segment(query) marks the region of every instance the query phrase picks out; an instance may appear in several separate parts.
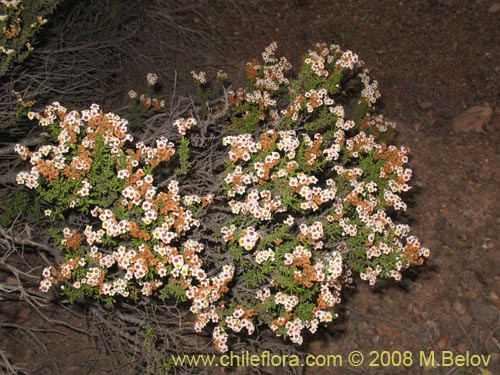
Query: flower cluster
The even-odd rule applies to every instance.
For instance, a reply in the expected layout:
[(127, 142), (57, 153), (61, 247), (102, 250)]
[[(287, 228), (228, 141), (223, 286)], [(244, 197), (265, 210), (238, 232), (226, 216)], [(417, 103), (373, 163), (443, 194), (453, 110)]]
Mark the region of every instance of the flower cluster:
[(173, 125), (177, 128), (178, 133), (183, 136), (184, 136), (189, 129), (193, 126), (197, 124), (197, 122), (194, 118), (190, 118), (186, 119), (180, 118), (175, 121)]
[(158, 80), (157, 74), (153, 73), (148, 73), (146, 76), (147, 86), (146, 84), (145, 92), (140, 95), (134, 90), (130, 90), (128, 93), (128, 96), (131, 101), (131, 112), (139, 115), (142, 117), (148, 117), (151, 113), (155, 112), (159, 112), (165, 108), (165, 100), (157, 98), (153, 96), (153, 89), (156, 84)]
[(54, 218), (73, 208), (90, 213), (89, 223), (81, 233), (76, 229), (65, 228), (58, 245), (66, 253), (66, 260), (58, 267), (44, 270), (40, 289), (47, 292), (52, 285), (60, 284), (66, 294), (73, 298), (80, 296), (92, 296), (111, 302), (117, 297), (136, 298), (140, 295), (150, 296), (161, 287), (183, 299), (193, 299), (193, 307), (198, 305), (200, 296), (208, 290), (217, 299), (217, 293), (230, 279), (231, 274), (225, 273), (223, 277), (209, 278), (203, 269), (203, 261), (200, 255), (204, 248), (202, 244), (185, 236), (190, 230), (199, 226), (199, 220), (194, 216), (192, 208), (208, 204), (212, 198), (181, 194), (178, 182), (172, 179), (163, 192), (156, 186), (152, 171), (161, 163), (169, 161), (175, 153), (174, 145), (163, 137), (156, 141), (155, 147), (146, 146), (143, 142), (132, 143), (134, 138), (127, 131), (127, 121), (112, 113), (104, 114), (96, 104), (92, 105), (89, 110), (69, 111), (57, 102), (46, 108), (43, 113), (30, 113), (28, 117), (37, 119), (42, 127), (49, 127), (57, 143), (42, 145), (35, 152), (19, 144), (15, 148), (23, 160), (28, 160), (32, 166), (30, 172), (19, 172), (17, 182), (37, 191), (52, 208), (48, 213)]
[[(198, 84), (202, 85), (207, 83), (206, 72), (202, 71), (199, 72), (191, 71), (191, 74), (193, 78)], [(223, 77), (223, 73), (220, 73), (222, 76)]]
[(158, 77), (155, 73), (148, 73), (146, 76), (147, 82), (149, 86), (153, 86), (157, 83)]
[[(400, 195), (409, 189), (410, 169), (406, 167), (408, 150), (388, 144), (394, 124), (375, 114), (375, 104), (380, 95), (377, 82), (370, 79), (362, 61), (351, 51), (342, 52), (338, 46), (318, 44), (306, 56), (297, 81), (287, 77), (289, 65), (285, 58), (278, 59), (275, 55), (276, 47), (274, 43), (264, 50), (262, 63), (256, 59), (247, 64), (247, 78), (251, 81), (247, 88), (229, 92), (228, 101), (232, 115), (228, 131), (240, 130), (240, 134), (226, 136), (222, 143), (229, 147), (224, 189), (233, 216), (221, 230), (222, 239), (226, 244), (239, 277), (231, 281), (234, 292), (229, 300), (207, 305), (206, 311), (218, 311), (213, 341), (221, 341), (221, 332), (240, 332), (243, 323), (234, 317), (252, 311), (248, 318), (255, 324), (267, 324), (276, 335), (288, 337), (293, 343), (302, 344), (305, 329), (314, 334), (320, 325), (334, 320), (336, 307), (341, 301), (342, 286), (352, 281), (352, 271), (357, 272), (372, 285), (381, 277), (401, 280), (401, 273), (411, 265), (419, 265), (429, 253), (409, 231), (409, 226), (395, 223), (388, 212), (407, 209)], [(350, 86), (349, 98), (343, 89)]]

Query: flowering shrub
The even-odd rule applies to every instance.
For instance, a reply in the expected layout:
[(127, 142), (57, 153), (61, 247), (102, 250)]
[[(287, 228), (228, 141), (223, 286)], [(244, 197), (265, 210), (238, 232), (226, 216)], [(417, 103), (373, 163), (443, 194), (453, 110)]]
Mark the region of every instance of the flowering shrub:
[(33, 38), (40, 29), (47, 21), (44, 16), (52, 11), (60, 2), (60, 0), (32, 0), (28, 1), (14, 0), (0, 0), (0, 27), (1, 31), (0, 40), (0, 79), (8, 71), (14, 62), (21, 62), (27, 58), (33, 50), (31, 43)]
[(247, 64), (248, 88), (228, 93), (231, 115), (228, 131), (239, 134), (225, 137), (223, 142), (230, 147), (224, 187), (229, 206), (233, 215), (220, 231), (236, 269), (230, 292), (213, 306), (196, 311), (198, 328), (203, 327), (215, 309), (220, 320), (214, 334), (214, 342), (219, 350), (226, 350), (226, 331), (240, 332), (244, 329), (251, 335), (256, 323), (268, 325), (276, 334), (289, 337), (292, 342), (299, 344), (303, 342), (302, 332), (306, 329), (315, 334), (319, 324), (331, 321), (335, 316), (334, 307), (339, 303), (342, 285), (352, 281), (351, 276), (353, 270), (372, 285), (382, 276), (401, 280), (401, 272), (413, 264), (420, 264), (429, 253), (409, 231), (409, 226), (392, 222), (389, 211), (407, 209), (399, 194), (408, 190), (411, 170), (405, 167), (408, 149), (387, 145), (394, 124), (373, 113), (374, 104), (380, 96), (376, 81), (371, 80), (357, 56), (350, 51), (342, 52), (338, 46), (321, 44), (307, 54), (297, 79), (291, 79), (287, 73), (292, 68), (286, 59), (275, 57), (276, 44), (272, 43), (263, 54), (263, 62), (255, 60)]
[(53, 206), (45, 214), (56, 217), (74, 209), (89, 215), (89, 222), (83, 230), (66, 227), (58, 244), (65, 254), (65, 260), (58, 269), (50, 267), (44, 269), (40, 289), (47, 292), (53, 284), (62, 283), (63, 292), (72, 298), (90, 296), (112, 303), (116, 295), (136, 299), (141, 295), (150, 295), (162, 286), (162, 297), (172, 296), (185, 301), (184, 287), (208, 279), (202, 268), (203, 262), (198, 255), (203, 249), (203, 245), (186, 237), (186, 232), (199, 225), (195, 212), (210, 203), (210, 197), (180, 196), (178, 182), (171, 179), (165, 192), (157, 190), (152, 172), (160, 163), (169, 161), (175, 153), (174, 145), (163, 137), (156, 141), (156, 147), (150, 147), (141, 142), (131, 145), (133, 138), (127, 131), (127, 121), (111, 113), (104, 114), (95, 103), (89, 110), (69, 112), (58, 103), (53, 103), (42, 113), (30, 113), (28, 117), (37, 119), (41, 126), (48, 127), (58, 144), (43, 145), (33, 153), (23, 146), (16, 146), (16, 151), (32, 164), (31, 171), (18, 173), (17, 182), (37, 190), (43, 200)]
[[(30, 113), (43, 126), (49, 126), (58, 144), (41, 146), (35, 153), (22, 146), (15, 147), (20, 156), (31, 161), (32, 170), (18, 174), (18, 182), (38, 191), (45, 201), (54, 205), (49, 215), (62, 215), (71, 207), (91, 216), (82, 234), (78, 229), (65, 228), (59, 244), (67, 255), (59, 269), (45, 268), (40, 289), (47, 290), (55, 283), (63, 283), (63, 292), (73, 297), (92, 296), (111, 303), (115, 296), (135, 298), (160, 290), (160, 296), (190, 301), (190, 310), (195, 316), (195, 330), (199, 331), (214, 322), (213, 339), (217, 351), (227, 351), (228, 331), (253, 333), (257, 325), (267, 325), (277, 335), (286, 337), (300, 345), (306, 330), (314, 334), (320, 325), (334, 320), (336, 305), (340, 303), (342, 286), (351, 282), (353, 271), (372, 285), (380, 278), (401, 279), (403, 271), (411, 265), (420, 265), (429, 253), (410, 232), (408, 225), (394, 223), (391, 212), (407, 209), (400, 195), (407, 190), (412, 171), (406, 168), (408, 149), (389, 144), (394, 124), (375, 114), (374, 104), (381, 95), (356, 55), (333, 45), (317, 44), (315, 50), (309, 51), (297, 77), (291, 78), (291, 66), (285, 58), (276, 59), (274, 42), (263, 52), (263, 61), (254, 60), (247, 65), (248, 88), (227, 92), (228, 113), (224, 127), (223, 145), (229, 148), (225, 171), (221, 179), (223, 199), (214, 203), (229, 206), (231, 214), (218, 233), (209, 235), (222, 239), (221, 257), (203, 258), (204, 245), (190, 238), (190, 231), (199, 225), (197, 213), (212, 202), (212, 197), (182, 195), (177, 181), (171, 180), (166, 191), (161, 191), (155, 183), (152, 171), (175, 154), (175, 146), (164, 137), (156, 141), (156, 147), (149, 147), (140, 142), (133, 145), (126, 121), (113, 114), (104, 114), (95, 104), (89, 110), (68, 112), (56, 102), (41, 114)], [(187, 148), (186, 132), (197, 122), (193, 119), (178, 119), (173, 123)], [(206, 79), (204, 74), (195, 73), (196, 80)]]

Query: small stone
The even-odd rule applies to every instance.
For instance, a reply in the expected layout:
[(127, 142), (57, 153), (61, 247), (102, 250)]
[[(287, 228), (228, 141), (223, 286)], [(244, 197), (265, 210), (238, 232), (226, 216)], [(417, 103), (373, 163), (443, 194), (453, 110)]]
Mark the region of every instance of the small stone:
[(500, 313), (495, 307), (490, 304), (486, 303), (474, 303), (471, 307), (471, 312), (476, 319), (477, 320), (491, 325), (495, 323), (499, 319)]
[(375, 328), (376, 332), (381, 336), (387, 337), (391, 337), (395, 334), (394, 327), (390, 325), (383, 323), (379, 323), (381, 324), (377, 324)]
[(414, 185), (420, 188), (424, 188), (426, 186), (424, 182), (422, 180), (418, 180), (414, 182), (416, 184)]
[(459, 343), (457, 346), (457, 350), (461, 353), (463, 354), (467, 352), (468, 351), (468, 347), (467, 345), (463, 343)]
[(500, 2), (496, 2), (498, 3), (493, 3), (488, 9), (488, 13), (490, 14), (494, 14), (500, 11)]
[(465, 293), (465, 297), (469, 300), (476, 301), (478, 298), (478, 291), (474, 290), (470, 290)]
[(444, 207), (440, 209), (440, 213), (442, 217), (447, 218), (449, 215), (449, 209), (446, 207)]
[(448, 344), (449, 340), (449, 336), (445, 335), (438, 340), (436, 344), (438, 348), (442, 350), (446, 348)]
[(451, 303), (450, 305), (449, 301), (445, 300), (442, 304), (443, 309), (447, 315), (451, 314)]
[(457, 300), (453, 303), (453, 307), (456, 312), (460, 315), (464, 315), (467, 313), (467, 309), (465, 305), (459, 301)]
[(492, 107), (483, 106), (475, 106), (470, 108), (466, 111), (460, 114), (452, 119), (452, 128), (455, 133), (474, 132), (479, 133), (484, 132), (484, 126), (490, 121), (492, 113)]
[(493, 291), (490, 292), (488, 297), (490, 301), (494, 303), (498, 303), (500, 300), (500, 299), (497, 293)]
[(432, 102), (428, 101), (422, 101), (424, 102), (419, 102), (418, 104), (421, 109), (426, 110), (432, 107), (433, 106)]
[(459, 319), (461, 323), (464, 328), (468, 328), (471, 324), (473, 320), (471, 316), (467, 314), (462, 316)]
[(410, 309), (408, 310), (416, 315), (420, 315), (421, 313), (420, 309), (415, 305), (411, 304), (410, 304), (408, 309)]

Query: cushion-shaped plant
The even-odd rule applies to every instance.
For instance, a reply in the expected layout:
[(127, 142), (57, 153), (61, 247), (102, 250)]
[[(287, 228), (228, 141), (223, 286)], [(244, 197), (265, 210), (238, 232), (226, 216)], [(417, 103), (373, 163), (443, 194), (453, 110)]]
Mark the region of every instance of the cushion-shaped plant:
[(342, 285), (351, 281), (352, 271), (356, 272), (372, 285), (381, 277), (400, 279), (402, 271), (411, 265), (420, 264), (429, 253), (409, 231), (408, 225), (393, 223), (390, 212), (407, 209), (399, 194), (407, 190), (412, 171), (406, 167), (408, 150), (389, 144), (394, 124), (375, 114), (374, 104), (380, 96), (376, 81), (371, 80), (358, 57), (350, 51), (343, 52), (335, 45), (317, 44), (315, 50), (307, 53), (297, 78), (292, 78), (288, 73), (291, 67), (285, 58), (275, 58), (276, 44), (272, 43), (263, 54), (263, 62), (255, 60), (247, 64), (248, 88), (228, 93), (231, 115), (228, 131), (236, 134), (224, 137), (224, 144), (230, 146), (224, 187), (229, 207), (234, 215), (220, 231), (235, 270), (229, 292), (216, 304), (197, 311), (200, 329), (207, 321), (207, 314), (215, 310), (219, 317), (218, 327), (214, 332), (214, 340), (220, 350), (226, 350), (224, 332), (245, 330), (251, 334), (255, 324), (267, 324), (276, 334), (290, 337), (292, 342), (300, 344), (303, 340), (301, 333), (305, 328), (314, 333), (320, 323), (329, 322), (335, 317), (335, 306), (339, 303)]
[[(199, 213), (212, 202), (212, 196), (185, 195), (174, 178), (164, 190), (154, 181), (153, 170), (171, 159), (175, 152), (175, 146), (164, 137), (156, 141), (156, 147), (149, 147), (140, 141), (134, 145), (125, 120), (111, 113), (106, 115), (94, 104), (89, 110), (69, 112), (56, 102), (40, 114), (29, 113), (51, 129), (55, 142), (32, 152), (18, 145), (16, 151), (32, 163), (32, 170), (18, 174), (18, 182), (37, 189), (43, 199), (54, 207), (47, 214), (57, 217), (74, 208), (88, 217), (84, 230), (65, 228), (58, 244), (67, 258), (57, 268), (45, 268), (41, 289), (48, 290), (52, 284), (62, 283), (63, 291), (71, 297), (91, 296), (112, 303), (116, 297), (137, 299), (142, 295), (150, 296), (158, 289), (162, 298), (173, 296), (180, 301), (190, 301), (190, 310), (195, 316), (195, 330), (200, 331), (210, 323), (214, 323), (213, 340), (217, 351), (227, 351), (228, 331), (252, 334), (257, 326), (265, 325), (278, 335), (288, 337), (293, 343), (302, 344), (304, 329), (315, 334), (319, 325), (334, 320), (343, 285), (352, 282), (353, 271), (373, 285), (378, 278), (400, 279), (403, 271), (412, 265), (420, 265), (429, 253), (410, 232), (409, 225), (395, 223), (392, 218), (395, 211), (407, 209), (400, 193), (407, 191), (412, 171), (406, 167), (408, 150), (390, 144), (395, 125), (376, 113), (374, 105), (380, 96), (376, 81), (371, 80), (358, 57), (350, 51), (343, 52), (335, 45), (317, 44), (315, 50), (308, 52), (297, 76), (291, 75), (291, 66), (286, 59), (274, 56), (277, 47), (274, 42), (263, 52), (263, 61), (254, 60), (247, 64), (247, 88), (227, 92), (227, 114), (218, 117), (224, 134), (223, 143), (228, 149), (226, 169), (220, 179), (222, 195), (215, 203), (229, 208), (230, 216), (218, 232), (207, 235), (221, 238), (220, 256), (207, 259), (203, 254), (204, 244), (189, 237), (199, 225)], [(197, 122), (193, 118), (176, 120), (173, 124), (182, 136), (180, 161), (183, 175), (189, 168), (186, 133)]]
[[(211, 196), (182, 195), (177, 181), (171, 178), (165, 191), (160, 191), (154, 180), (153, 172), (161, 163), (169, 161), (175, 153), (174, 145), (164, 137), (156, 140), (156, 147), (149, 147), (142, 142), (132, 143), (133, 138), (127, 129), (127, 121), (112, 113), (104, 114), (96, 103), (88, 110), (70, 112), (58, 103), (53, 103), (42, 113), (30, 112), (29, 116), (38, 120), (41, 126), (48, 127), (55, 142), (41, 146), (34, 153), (17, 144), (16, 149), (23, 159), (28, 159), (32, 165), (30, 172), (20, 172), (17, 177), (18, 183), (37, 189), (40, 196), (51, 208), (45, 211), (48, 216), (65, 218), (73, 209), (83, 214), (84, 222), (77, 228), (64, 228), (57, 244), (65, 256), (58, 269), (51, 267), (44, 268), (40, 289), (47, 292), (53, 284), (61, 284), (64, 293), (72, 299), (85, 296), (94, 297), (111, 304), (118, 297), (137, 299), (141, 295), (149, 296), (162, 286), (162, 297), (174, 296), (184, 301), (186, 285), (207, 279), (202, 267), (203, 262), (198, 255), (203, 249), (203, 245), (185, 236), (190, 229), (199, 225), (195, 214), (210, 202)], [(195, 123), (194, 119), (180, 120), (190, 124)]]

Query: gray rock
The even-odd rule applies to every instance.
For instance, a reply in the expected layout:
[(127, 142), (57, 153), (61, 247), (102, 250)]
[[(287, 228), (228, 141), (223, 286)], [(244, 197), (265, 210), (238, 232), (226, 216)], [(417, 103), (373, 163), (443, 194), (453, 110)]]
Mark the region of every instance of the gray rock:
[(488, 13), (490, 14), (494, 14), (500, 11), (500, 2), (496, 2), (498, 3), (493, 3), (488, 9)]
[(484, 126), (490, 121), (492, 113), (492, 108), (487, 106), (475, 106), (468, 109), (468, 110), (452, 119), (452, 127), (453, 131), (457, 133), (472, 132), (478, 132), (476, 133), (484, 132)]
[(495, 307), (488, 303), (474, 303), (469, 306), (472, 315), (477, 321), (493, 325), (500, 317), (500, 313)]

